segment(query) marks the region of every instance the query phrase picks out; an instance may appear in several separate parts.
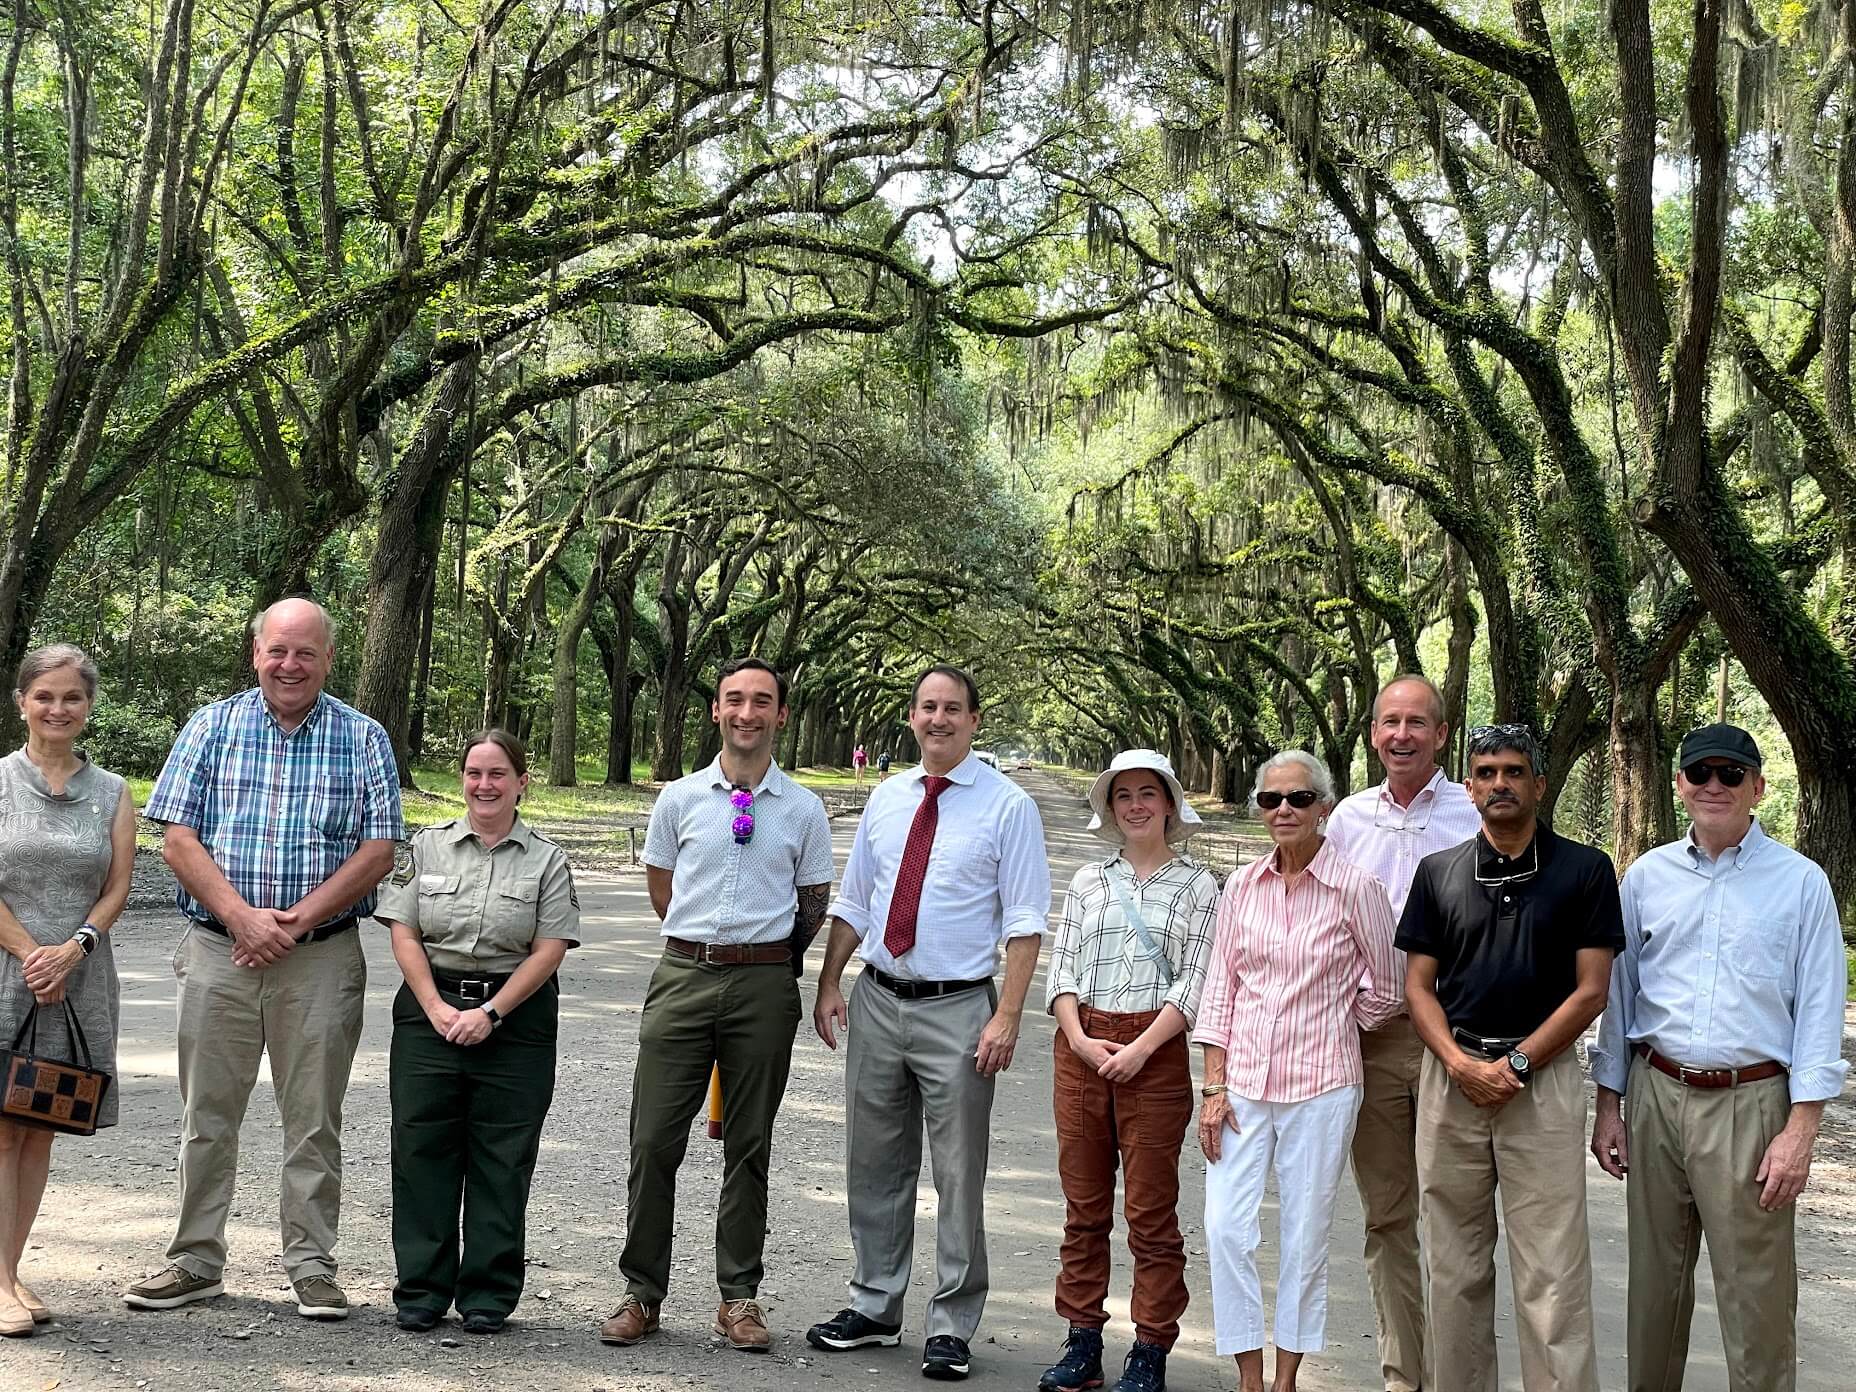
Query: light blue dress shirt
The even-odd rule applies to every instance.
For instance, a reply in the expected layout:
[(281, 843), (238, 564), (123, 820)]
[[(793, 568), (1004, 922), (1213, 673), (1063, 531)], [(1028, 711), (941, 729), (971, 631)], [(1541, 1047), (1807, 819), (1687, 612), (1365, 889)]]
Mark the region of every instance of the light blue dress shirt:
[(1625, 1092), (1633, 1045), (1642, 1042), (1680, 1065), (1695, 1068), (1739, 1068), (1773, 1060), (1787, 1067), (1793, 1103), (1828, 1100), (1840, 1094), (1848, 1066), (1841, 1058), (1846, 970), (1838, 913), (1826, 875), (1814, 862), (1766, 835), (1755, 817), (1741, 843), (1712, 861), (1690, 836), (1657, 848), (1632, 863), (1620, 885), (1626, 944), (1614, 965), (1607, 1012), (1590, 1055), (1595, 1082), (1618, 1093)]

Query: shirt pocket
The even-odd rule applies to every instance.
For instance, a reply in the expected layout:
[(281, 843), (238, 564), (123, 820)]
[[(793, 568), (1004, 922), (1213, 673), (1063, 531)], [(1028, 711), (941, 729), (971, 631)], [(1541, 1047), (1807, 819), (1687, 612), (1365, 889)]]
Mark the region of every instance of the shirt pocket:
[(437, 941), (447, 936), (456, 925), (460, 912), (462, 876), (422, 873), (417, 878), (418, 920), (422, 937), (428, 941)]
[(1723, 957), (1732, 971), (1746, 979), (1772, 980), (1784, 974), (1792, 958), (1799, 923), (1794, 917), (1745, 915), (1729, 917), (1724, 916), (1722, 929)]
[(997, 866), (989, 838), (971, 834), (958, 834), (940, 839), (934, 847), (930, 862), (931, 867), (943, 869), (951, 873), (981, 879), (987, 877)]
[(308, 803), (308, 813), (311, 823), (327, 838), (339, 841), (357, 839), (359, 824), (359, 791), (353, 779), (321, 776), (312, 781)]
[(539, 878), (504, 881), (498, 887), (492, 902), (489, 920), (485, 927), (484, 938), (501, 951), (512, 953), (526, 953), (531, 950), (538, 924)]

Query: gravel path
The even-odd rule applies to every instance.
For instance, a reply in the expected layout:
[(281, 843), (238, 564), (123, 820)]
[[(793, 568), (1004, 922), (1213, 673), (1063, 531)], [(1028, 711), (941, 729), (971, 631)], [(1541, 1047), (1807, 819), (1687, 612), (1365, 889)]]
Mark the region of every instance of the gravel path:
[[(318, 1325), (296, 1317), (277, 1258), (276, 1192), (281, 1139), (267, 1075), (260, 1080), (248, 1115), (225, 1298), (164, 1315), (128, 1311), (119, 1288), (159, 1263), (173, 1220), (179, 1105), (174, 1081), (172, 952), (180, 935), (160, 861), (143, 857), (132, 904), (115, 935), (123, 977), (122, 1125), (90, 1141), (60, 1140), (49, 1194), (23, 1270), (58, 1316), (37, 1338), (0, 1345), (0, 1389), (396, 1389), (418, 1392), (480, 1384), (587, 1392), (717, 1386), (744, 1389), (916, 1388), (921, 1293), (931, 1277), (933, 1191), (924, 1181), (914, 1289), (903, 1349), (818, 1357), (803, 1344), (803, 1327), (840, 1307), (850, 1254), (842, 1198), (842, 1061), (803, 1027), (776, 1145), (765, 1299), (777, 1344), (769, 1357), (732, 1354), (707, 1332), (714, 1310), (711, 1237), (721, 1149), (697, 1134), (684, 1167), (677, 1256), (662, 1336), (627, 1351), (600, 1346), (591, 1331), (617, 1298), (616, 1258), (624, 1227), (626, 1126), (638, 1009), (658, 950), (640, 876), (583, 875), (586, 945), (564, 967), (560, 1078), (531, 1203), (529, 1292), (507, 1331), (489, 1340), (449, 1327), (415, 1337), (392, 1325), (386, 1068), (389, 999), (399, 980), (381, 931), (370, 927), (368, 1024), (348, 1098), (342, 1274), (357, 1308), (346, 1325)], [(1030, 1389), (1061, 1338), (1050, 1304), (1062, 1215), (1049, 1122), (1048, 1017), (1031, 1013), (1017, 1061), (998, 1087), (988, 1212), (994, 1287), (975, 1351), (974, 1386)], [(1836, 1103), (1802, 1216), (1801, 1389), (1842, 1392), (1856, 1345), (1856, 1105)], [(1329, 1351), (1307, 1362), (1303, 1386), (1313, 1392), (1375, 1388), (1377, 1370), (1356, 1200), (1347, 1184), (1335, 1227)], [(1200, 1222), (1203, 1164), (1192, 1149), (1181, 1158), (1193, 1304), (1169, 1376), (1180, 1390), (1234, 1387), (1230, 1363), (1211, 1354), (1209, 1281)], [(1623, 1191), (1588, 1163), (1604, 1384), (1623, 1386)], [(1081, 801), (1042, 773), (1020, 775), (1044, 805), (1056, 883), (1094, 850)], [(1705, 1261), (1689, 1392), (1725, 1392)], [(1118, 1361), (1126, 1340), (1126, 1249), (1118, 1249), (1111, 1349)], [(1501, 1327), (1508, 1387), (1519, 1388), (1503, 1277)], [(841, 865), (855, 821), (841, 816), (833, 826)], [(1265, 1275), (1273, 1270), (1274, 1212), (1265, 1212)]]

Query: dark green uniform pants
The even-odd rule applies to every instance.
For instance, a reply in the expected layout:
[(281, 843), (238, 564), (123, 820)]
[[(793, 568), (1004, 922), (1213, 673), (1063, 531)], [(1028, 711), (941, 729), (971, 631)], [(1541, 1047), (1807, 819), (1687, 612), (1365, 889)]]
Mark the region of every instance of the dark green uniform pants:
[(673, 1234), (676, 1173), (686, 1151), (693, 1120), (705, 1101), (712, 1066), (719, 1066), (723, 1101), (724, 1170), (716, 1226), (716, 1276), (723, 1300), (755, 1298), (762, 1275), (772, 1128), (784, 1094), (801, 1006), (796, 982), (787, 964), (715, 966), (666, 953), (654, 971), (644, 1006), (632, 1096), (628, 1228), (620, 1265), (628, 1291), (650, 1306), (662, 1302), (667, 1292)]
[(393, 1300), (400, 1309), (483, 1311), (507, 1315), (518, 1303), (524, 1279), (526, 1206), (543, 1126), (553, 1096), (558, 1021), (556, 984), (548, 980), (478, 1046), (452, 1045), (434, 1030), (408, 988), (402, 986), (394, 1001), (390, 1072), (392, 1120), (392, 1232), (398, 1277)]

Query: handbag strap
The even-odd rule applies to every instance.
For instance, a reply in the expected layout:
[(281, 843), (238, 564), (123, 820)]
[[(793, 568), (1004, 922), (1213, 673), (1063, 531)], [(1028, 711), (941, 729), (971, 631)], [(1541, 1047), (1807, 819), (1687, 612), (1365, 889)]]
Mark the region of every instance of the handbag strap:
[(1126, 922), (1141, 946), (1161, 973), (1165, 987), (1171, 988), (1174, 976), (1170, 962), (1155, 942), (1140, 911), (1136, 898), (1130, 891), (1126, 876), (1110, 868), (1109, 877), (1115, 888)]
[[(72, 1003), (68, 997), (62, 1002), (69, 1035), (81, 1056), (85, 1069), (95, 1069), (86, 1037)], [(27, 1053), (36, 1053), (38, 1013), (42, 1007), (36, 1001), (31, 1009), (27, 1012), (13, 1040), (12, 1049), (18, 1051), (22, 1043), (26, 1043)]]

